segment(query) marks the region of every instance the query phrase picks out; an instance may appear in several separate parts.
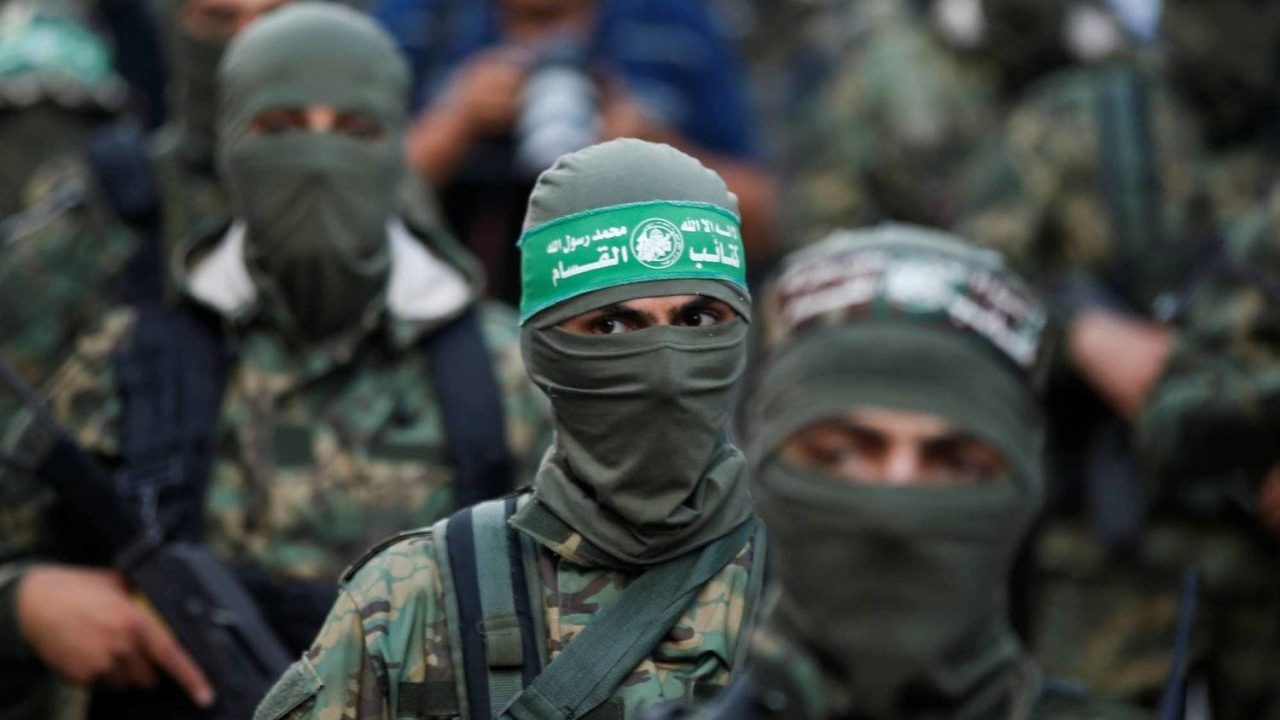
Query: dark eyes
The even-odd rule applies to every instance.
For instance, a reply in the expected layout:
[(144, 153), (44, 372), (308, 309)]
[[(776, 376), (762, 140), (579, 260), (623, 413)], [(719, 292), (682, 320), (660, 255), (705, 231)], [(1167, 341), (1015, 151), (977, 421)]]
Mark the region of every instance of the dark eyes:
[(618, 334), (633, 331), (635, 328), (620, 318), (606, 317), (595, 321), (591, 327), (591, 332), (595, 334)]
[[(593, 321), (588, 330), (593, 334), (617, 334), (631, 332), (648, 327), (648, 323), (635, 317), (628, 313), (619, 313), (615, 315), (607, 314)], [(679, 327), (704, 327), (714, 325), (725, 320), (724, 311), (711, 307), (697, 307), (695, 308), (683, 308), (672, 318), (671, 325)]]
[[(252, 122), (252, 131), (258, 134), (273, 135), (312, 130), (305, 111), (287, 109), (264, 112)], [(382, 134), (381, 125), (375, 120), (360, 113), (340, 113), (333, 118), (331, 132), (361, 139), (372, 140), (378, 139)]]
[(673, 324), (686, 327), (701, 327), (713, 325), (720, 322), (724, 319), (721, 313), (713, 308), (707, 307), (697, 308), (683, 309)]

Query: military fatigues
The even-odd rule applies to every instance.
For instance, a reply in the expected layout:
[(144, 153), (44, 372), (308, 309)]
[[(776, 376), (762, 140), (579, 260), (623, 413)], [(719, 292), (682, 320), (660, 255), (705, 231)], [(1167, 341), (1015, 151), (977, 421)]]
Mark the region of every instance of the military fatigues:
[[(1130, 67), (1110, 65), (1065, 73), (1046, 82), (1010, 117), (1001, 157), (987, 154), (975, 168), (975, 184), (961, 227), (976, 241), (1000, 248), (1050, 292), (1065, 320), (1078, 309), (1097, 306), (1151, 320), (1168, 320), (1180, 311), (1186, 291), (1213, 258), (1218, 226), (1239, 207), (1221, 181), (1222, 172), (1248, 176), (1206, 161), (1196, 120), (1165, 89), (1139, 80)], [(1195, 565), (1206, 575), (1201, 625), (1221, 628), (1196, 638), (1194, 657), (1207, 657), (1224, 649), (1210, 650), (1236, 634), (1234, 619), (1246, 616), (1238, 598), (1270, 593), (1257, 569), (1261, 555), (1231, 513), (1221, 513), (1221, 497), (1208, 500), (1216, 509), (1187, 516), (1184, 510), (1198, 492), (1185, 485), (1161, 481), (1156, 485), (1142, 484), (1133, 469), (1126, 425), (1080, 403), (1081, 386), (1059, 376), (1055, 405), (1059, 457), (1090, 458), (1090, 442), (1116, 460), (1057, 465), (1058, 498), (1034, 550), (1032, 645), (1048, 674), (1082, 682), (1098, 693), (1155, 703), (1169, 674), (1184, 569)], [(1106, 498), (1121, 485), (1135, 489)], [(1177, 349), (1169, 367), (1179, 364)]]
[(801, 149), (798, 153), (800, 176), (794, 185), (802, 235), (810, 239), (839, 227), (854, 227), (884, 220), (897, 220), (947, 228), (954, 220), (962, 194), (965, 157), (998, 123), (1003, 109), (996, 66), (978, 53), (964, 54), (947, 46), (908, 3), (891, 1), (865, 3), (858, 11), (860, 31), (836, 71), (832, 85), (821, 94), (811, 127), (799, 129)]
[[(311, 585), (326, 592), (321, 614), (332, 597), (332, 581), (352, 558), (389, 533), (435, 521), (454, 508), (451, 472), (438, 400), (428, 378), (423, 344), (442, 323), (398, 319), (386, 311), (328, 346), (301, 353), (262, 320), (225, 321), (234, 358), (214, 435), (217, 449), (204, 509), (208, 543), (229, 563), (272, 581), (274, 586)], [(137, 311), (123, 309), (109, 316), (98, 331), (84, 338), (50, 384), (49, 399), (55, 413), (87, 447), (109, 459), (118, 458), (121, 397), (112, 357), (130, 342)], [(481, 329), (493, 361), (507, 421), (507, 437), (521, 477), (527, 480), (547, 439), (544, 402), (529, 383), (517, 348), (514, 315), (502, 307), (481, 308)], [(52, 494), (27, 476), (6, 469), (4, 475), (3, 572), (11, 580), (33, 559), (60, 559), (40, 543)], [(263, 607), (280, 631), (289, 634), (291, 621), (300, 625), (291, 642), (304, 647), (314, 631), (317, 612), (280, 604)], [(11, 611), (0, 618), (0, 644), (17, 650), (23, 646)], [(0, 596), (12, 596), (12, 583), (7, 583)]]
[(1138, 440), (1152, 480), (1171, 496), (1171, 510), (1181, 521), (1182, 532), (1164, 543), (1182, 551), (1179, 561), (1189, 557), (1204, 576), (1204, 615), (1197, 624), (1201, 666), (1225, 715), (1231, 717), (1280, 718), (1280, 542), (1253, 518), (1262, 477), (1280, 460), (1280, 284), (1280, 247), (1274, 234), (1275, 202), (1237, 224), (1224, 255), (1215, 264), (1211, 277), (1196, 289), (1169, 360), (1137, 423)]
[[(432, 537), (440, 528), (410, 534), (352, 569), (343, 583), (339, 600), (313, 646), (259, 708), (259, 718), (350, 717), (452, 716), (459, 713), (456, 693), (458, 648), (451, 645), (444, 604), (449, 601), (442, 586), (438, 551)], [(750, 577), (757, 549), (750, 543), (701, 590), (669, 633), (603, 706), (587, 717), (634, 718), (642, 706), (707, 696), (728, 684), (748, 608)], [(604, 556), (579, 534), (566, 529), (560, 537), (537, 539), (536, 564), (540, 590), (545, 631), (543, 663), (550, 662), (601, 612), (609, 608), (635, 577), (635, 568), (624, 570), (605, 564)]]

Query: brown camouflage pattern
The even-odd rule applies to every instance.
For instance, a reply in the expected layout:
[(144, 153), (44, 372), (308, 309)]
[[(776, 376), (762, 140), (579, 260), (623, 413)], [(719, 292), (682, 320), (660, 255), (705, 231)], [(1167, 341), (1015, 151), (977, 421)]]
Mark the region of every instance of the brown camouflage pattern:
[[(404, 716), (412, 710), (401, 698), (405, 685), (425, 685), (429, 692), (452, 694), (456, 678), (445, 611), (439, 559), (431, 533), (425, 531), (401, 540), (371, 557), (345, 585), (314, 645), (289, 673), (312, 681), (279, 683), (258, 710), (258, 719), (366, 720)], [(663, 702), (692, 699), (695, 688), (718, 687), (728, 683), (736, 644), (742, 630), (753, 547), (749, 544), (701, 590), (685, 614), (647, 660), (638, 666), (613, 697), (622, 704), (625, 718), (635, 718), (641, 708)], [(612, 605), (633, 577), (617, 570), (579, 564), (581, 557), (560, 553), (540, 544), (536, 561), (544, 604), (548, 663), (600, 612)], [(427, 705), (450, 706), (454, 697), (427, 697)], [(585, 541), (570, 537), (556, 547), (573, 547)]]

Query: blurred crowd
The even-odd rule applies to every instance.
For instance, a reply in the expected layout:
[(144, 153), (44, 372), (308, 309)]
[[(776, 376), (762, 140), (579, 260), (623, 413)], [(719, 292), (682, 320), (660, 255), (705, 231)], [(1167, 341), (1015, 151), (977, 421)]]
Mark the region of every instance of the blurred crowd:
[[(381, 540), (531, 483), (561, 524), (518, 513), (512, 524), (558, 551), (581, 543), (625, 569), (671, 559), (654, 550), (676, 533), (651, 507), (714, 502), (705, 458), (743, 444), (783, 587), (770, 628), (812, 650), (831, 701), (762, 717), (1120, 717), (1124, 714), (1023, 714), (858, 700), (920, 687), (861, 663), (901, 637), (843, 634), (841, 608), (804, 598), (846, 597), (847, 613), (947, 633), (918, 592), (990, 597), (1042, 683), (1161, 717), (1280, 720), (1280, 8), (1268, 0), (344, 0), (351, 16), (286, 19), (290, 0), (0, 0), (0, 361), (15, 380), (0, 386), (0, 717), (169, 717), (162, 703), (142, 713), (130, 691), (90, 699), (84, 686), (138, 687), (171, 675), (196, 700), (210, 691), (182, 651), (156, 640), (118, 572), (120, 554), (84, 533), (77, 507), (35, 472), (56, 443), (14, 386), (19, 382), (114, 476), (119, 493), (167, 538), (207, 544), (238, 576), (291, 656), (304, 652), (320, 674), (346, 660), (333, 581)], [(958, 551), (925, 563), (910, 542), (880, 556), (838, 533), (823, 504), (897, 513), (895, 502), (827, 496), (753, 455), (753, 442), (839, 477), (837, 455), (863, 463), (847, 475), (892, 478), (893, 417), (832, 430), (807, 413), (849, 385), (853, 367), (904, 391), (840, 406), (896, 406), (964, 422), (1018, 403), (1018, 417), (935, 443), (943, 485), (956, 473), (1021, 478), (1037, 499), (1005, 514), (961, 502), (929, 519), (934, 544), (978, 548), (971, 525), (989, 522), (991, 568)], [(708, 410), (714, 351), (673, 369), (639, 361), (627, 391), (580, 367), (593, 350), (559, 331), (625, 332), (646, 309), (630, 306), (612, 227), (573, 224), (652, 199), (725, 211), (655, 226), (629, 252), (659, 274), (685, 267), (663, 244), (708, 227), (705, 249), (661, 294), (704, 297), (671, 325), (752, 319), (745, 383)], [(873, 316), (910, 328), (940, 322), (921, 306), (953, 308), (952, 291), (973, 314), (951, 321), (1000, 351), (979, 359), (951, 346), (841, 333)], [(547, 613), (577, 624), (622, 583), (544, 565), (519, 582), (560, 577)], [(652, 436), (663, 463), (695, 462), (699, 486), (634, 487), (620, 468), (648, 467), (607, 440)], [(556, 222), (566, 235), (544, 253), (599, 248), (595, 263), (554, 267), (542, 288), (527, 257)], [(428, 690), (381, 691), (407, 718), (466, 715), (428, 700)], [(320, 696), (315, 717), (379, 717), (363, 687), (344, 701)], [(907, 588), (877, 605), (843, 586), (861, 572), (880, 573)], [(974, 391), (952, 404), (903, 397), (942, 378)], [(761, 668), (802, 665), (763, 635), (751, 652)], [(343, 581), (397, 588), (396, 544), (373, 575)], [(744, 577), (708, 581), (749, 587), (749, 551), (724, 559)], [(610, 717), (634, 718), (646, 690), (635, 689)], [(627, 137), (673, 147), (680, 159), (633, 149)], [(699, 524), (703, 544), (746, 517)], [(310, 717), (281, 699), (285, 675), (270, 717)], [(583, 149), (619, 149), (623, 172)], [(669, 659), (688, 699), (708, 699)], [(724, 182), (708, 191), (689, 156)], [(826, 535), (787, 522), (808, 511)], [(747, 717), (722, 704), (697, 717)], [(665, 436), (644, 419), (661, 416), (678, 431)], [(547, 628), (556, 652), (575, 634)], [(818, 578), (787, 572), (817, 562)], [(589, 470), (605, 482), (563, 481)], [(783, 693), (813, 697), (789, 679)], [(1005, 373), (1034, 392), (1013, 393)]]

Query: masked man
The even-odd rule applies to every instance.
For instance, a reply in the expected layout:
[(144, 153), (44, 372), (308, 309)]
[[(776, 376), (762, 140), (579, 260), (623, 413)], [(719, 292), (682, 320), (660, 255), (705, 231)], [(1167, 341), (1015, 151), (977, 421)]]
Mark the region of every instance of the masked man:
[(1007, 586), (1014, 557), (1043, 499), (1043, 422), (1034, 384), (1044, 358), (1041, 339), (1047, 313), (993, 253), (973, 250), (952, 235), (891, 224), (864, 231), (839, 233), (788, 260), (767, 295), (766, 353), (746, 414), (754, 496), (774, 540), (777, 595), (751, 644), (750, 673), (705, 713), (714, 718), (1042, 718), (1113, 717), (1091, 711), (1083, 698), (1048, 684), (1015, 636), (1008, 617)]
[(338, 711), (360, 718), (427, 716), (478, 718), (630, 717), (649, 704), (698, 696), (726, 684), (741, 658), (758, 591), (763, 550), (745, 483), (745, 460), (724, 433), (732, 392), (744, 366), (749, 304), (735, 198), (716, 174), (670, 146), (620, 139), (565, 156), (540, 178), (530, 200), (521, 244), (523, 281), (521, 344), (530, 374), (553, 404), (557, 439), (538, 472), (532, 492), (484, 504), (399, 540), (358, 563), (346, 575), (338, 601), (310, 651), (286, 675), (259, 708), (259, 718), (326, 717)]
[[(235, 214), (190, 240), (177, 260), (183, 302), (113, 315), (53, 380), (50, 401), (62, 421), (111, 464), (128, 499), (169, 538), (206, 541), (238, 572), (282, 642), (300, 652), (314, 636), (335, 596), (332, 581), (349, 561), (386, 534), (439, 519), (459, 505), (508, 492), (540, 453), (546, 412), (523, 370), (512, 313), (479, 303), (480, 284), (471, 261), (405, 192), (401, 150), (409, 75), (392, 42), (374, 23), (352, 10), (326, 3), (299, 3), (258, 22), (235, 41), (221, 67), (218, 159)], [(103, 561), (76, 523), (49, 526), (50, 497), (33, 479), (10, 470), (2, 483), (13, 502), (5, 507), (23, 532), (6, 538), (0, 645), (33, 668), (43, 665), (72, 680), (129, 686), (154, 684), (156, 663), (185, 681), (192, 697), (207, 700), (198, 678), (166, 663), (149, 640), (165, 632), (129, 601), (117, 574), (80, 565)], [(41, 456), (37, 435), (17, 430), (19, 449), (28, 457)], [(21, 538), (51, 537), (60, 542), (17, 544)]]

